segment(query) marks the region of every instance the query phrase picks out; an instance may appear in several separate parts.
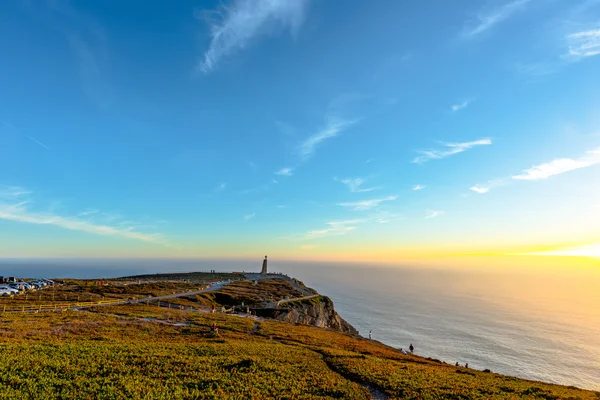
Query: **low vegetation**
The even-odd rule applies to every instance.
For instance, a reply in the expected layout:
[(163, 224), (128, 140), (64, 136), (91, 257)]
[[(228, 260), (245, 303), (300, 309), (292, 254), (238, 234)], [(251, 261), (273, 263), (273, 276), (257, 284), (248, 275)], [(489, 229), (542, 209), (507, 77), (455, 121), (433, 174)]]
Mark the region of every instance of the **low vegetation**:
[(302, 297), (307, 294), (317, 294), (314, 290), (305, 287), (299, 283), (295, 287), (289, 280), (273, 279), (266, 279), (255, 282), (248, 280), (240, 280), (223, 287), (217, 291), (200, 294), (196, 297), (199, 302), (208, 306), (219, 305), (224, 305), (228, 306), (245, 304), (250, 306), (260, 304), (267, 302), (275, 302), (282, 299)]
[[(597, 393), (574, 388), (528, 381), (449, 365), (401, 353), (377, 342), (316, 328), (228, 315), (174, 310), (144, 305), (98, 307), (84, 311), (50, 312), (34, 314), (3, 314), (0, 323), (0, 347), (3, 356), (0, 365), (0, 399), (40, 398), (51, 399), (244, 399), (248, 398), (307, 399), (329, 398), (366, 399), (371, 397), (370, 390), (377, 389), (390, 398), (425, 399), (600, 399)], [(217, 334), (212, 333), (210, 327), (214, 323), (219, 329)]]

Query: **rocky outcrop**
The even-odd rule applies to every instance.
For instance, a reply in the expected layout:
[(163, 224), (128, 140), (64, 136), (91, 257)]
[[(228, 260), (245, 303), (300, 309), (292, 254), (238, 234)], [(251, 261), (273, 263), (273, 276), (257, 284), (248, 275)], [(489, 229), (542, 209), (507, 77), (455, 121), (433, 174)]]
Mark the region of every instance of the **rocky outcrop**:
[(285, 303), (280, 307), (273, 310), (272, 318), (282, 321), (294, 323), (310, 325), (323, 328), (327, 328), (349, 334), (354, 335), (358, 335), (358, 331), (335, 311), (333, 302), (329, 297), (323, 296), (318, 296), (309, 299)]

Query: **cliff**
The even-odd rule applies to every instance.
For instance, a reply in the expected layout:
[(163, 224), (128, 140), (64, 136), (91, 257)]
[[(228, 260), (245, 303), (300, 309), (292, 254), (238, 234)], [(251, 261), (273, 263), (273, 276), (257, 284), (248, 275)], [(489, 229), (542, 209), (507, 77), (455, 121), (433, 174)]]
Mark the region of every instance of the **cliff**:
[(317, 295), (318, 296), (307, 299), (290, 302), (287, 302), (275, 311), (273, 318), (282, 321), (298, 324), (312, 325), (316, 327), (332, 329), (344, 333), (354, 335), (358, 335), (358, 331), (335, 311), (333, 302), (329, 297)]
[[(256, 280), (256, 285), (253, 280), (243, 280), (229, 284), (218, 290), (197, 296), (197, 301), (206, 306), (224, 307), (228, 309), (234, 306), (243, 312), (245, 307), (249, 307), (258, 316), (296, 324), (310, 325), (322, 328), (326, 328), (353, 335), (358, 335), (358, 331), (346, 321), (335, 311), (333, 302), (329, 297), (319, 295), (314, 289), (307, 287), (300, 281), (283, 275), (279, 276), (271, 276)], [(258, 278), (256, 275), (251, 278)]]

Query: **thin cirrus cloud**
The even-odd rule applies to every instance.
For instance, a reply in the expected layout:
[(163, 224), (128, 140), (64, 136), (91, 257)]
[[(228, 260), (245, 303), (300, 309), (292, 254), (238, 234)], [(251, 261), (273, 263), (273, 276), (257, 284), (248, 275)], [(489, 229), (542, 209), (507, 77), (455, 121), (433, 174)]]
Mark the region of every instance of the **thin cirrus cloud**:
[(426, 150), (422, 150), (418, 151), (421, 155), (414, 158), (412, 162), (417, 164), (421, 164), (427, 162), (431, 160), (440, 159), (456, 154), (463, 152), (477, 146), (488, 145), (492, 145), (492, 139), (486, 138), (470, 142), (456, 143), (443, 143), (444, 148), (440, 149)]
[(300, 144), (298, 148), (298, 154), (304, 159), (311, 158), (319, 144), (326, 140), (337, 136), (357, 122), (357, 121), (329, 115), (326, 118), (326, 122), (324, 126), (314, 134), (309, 137)]
[(43, 225), (49, 225), (71, 230), (84, 232), (97, 235), (119, 237), (164, 245), (169, 247), (169, 244), (161, 234), (157, 234), (145, 233), (136, 231), (139, 227), (128, 221), (123, 222), (117, 226), (95, 222), (92, 218), (87, 219), (83, 218), (99, 213), (95, 210), (87, 210), (74, 217), (67, 217), (48, 212), (47, 213), (31, 211), (28, 206), (32, 203), (31, 192), (19, 187), (0, 187), (0, 220), (4, 220), (25, 223)]
[(600, 29), (595, 29), (593, 30), (583, 31), (571, 34), (567, 36), (568, 48), (568, 58), (581, 59), (598, 55), (600, 55)]
[(348, 220), (326, 222), (327, 228), (323, 229), (315, 230), (310, 231), (302, 236), (302, 239), (310, 240), (311, 239), (318, 239), (326, 237), (346, 235), (355, 231), (359, 225), (363, 224), (374, 223), (385, 224), (396, 221), (402, 220), (405, 218), (400, 214), (385, 212), (380, 212), (365, 218)]
[(248, 214), (244, 216), (244, 220), (246, 220), (247, 221), (252, 219), (255, 218), (256, 214), (256, 213), (250, 213), (252, 214)]
[(498, 187), (508, 185), (510, 180), (506, 179), (497, 179), (495, 180), (491, 180), (484, 184), (477, 184), (469, 188), (472, 191), (480, 194), (484, 194), (488, 193), (491, 189)]
[(451, 106), (451, 111), (453, 112), (457, 112), (466, 108), (471, 104), (472, 100), (466, 100), (462, 102), (455, 104)]
[(480, 12), (474, 20), (468, 22), (462, 32), (462, 37), (467, 39), (475, 38), (488, 31), (500, 23), (506, 20), (517, 12), (522, 10), (532, 0), (514, 0), (504, 4), (501, 6), (494, 9)]
[(361, 220), (348, 220), (344, 221), (337, 221), (327, 222), (326, 224), (328, 227), (324, 229), (310, 231), (304, 235), (304, 239), (316, 239), (326, 237), (336, 236), (340, 236), (345, 235), (355, 230), (357, 224), (361, 223)]
[(549, 162), (536, 165), (508, 178), (504, 178), (490, 181), (486, 184), (478, 184), (471, 187), (470, 190), (480, 194), (486, 194), (493, 188), (510, 184), (511, 181), (534, 181), (547, 179), (553, 176), (588, 167), (600, 164), (600, 147), (588, 151), (582, 156), (578, 158), (563, 158), (555, 159)]
[(523, 171), (521, 174), (512, 176), (512, 179), (517, 180), (535, 180), (546, 179), (552, 176), (579, 169), (595, 165), (600, 163), (600, 147), (589, 151), (583, 156), (575, 159), (565, 158), (552, 160), (550, 162), (538, 165)]
[(413, 191), (419, 191), (425, 189), (426, 186), (421, 184), (416, 184), (418, 185), (414, 185), (412, 188)]
[(397, 196), (388, 196), (386, 197), (373, 199), (354, 202), (348, 202), (338, 203), (338, 207), (339, 206), (350, 208), (356, 211), (361, 211), (370, 210), (379, 206), (384, 202), (393, 201), (397, 199)]
[(1, 121), (4, 129), (0, 129), (0, 133), (4, 130), (5, 130), (11, 133), (15, 133), (21, 135), (25, 137), (34, 143), (46, 149), (46, 150), (50, 150), (50, 148), (46, 145), (40, 141), (33, 137), (15, 129), (14, 126), (5, 121)]
[(228, 5), (223, 6), (220, 10), (196, 13), (200, 17), (209, 21), (210, 25), (210, 45), (197, 66), (200, 71), (208, 73), (216, 69), (222, 59), (248, 47), (250, 43), (258, 37), (271, 35), (275, 32), (288, 30), (292, 35), (296, 34), (303, 23), (308, 5), (309, 0), (234, 0)]
[(292, 176), (293, 174), (293, 169), (288, 167), (284, 168), (282, 168), (275, 172), (276, 175), (287, 176)]
[(370, 192), (378, 189), (377, 187), (363, 188), (362, 185), (366, 182), (365, 178), (358, 177), (356, 178), (348, 178), (342, 179), (334, 178), (335, 180), (340, 182), (347, 186), (351, 193), (355, 193)]
[(293, 169), (292, 167), (282, 168), (274, 173), (278, 175), (291, 176), (295, 168), (299, 167), (303, 163), (308, 161), (315, 153), (318, 146), (323, 142), (334, 137), (338, 136), (353, 125), (358, 122), (358, 120), (348, 119), (338, 116), (331, 112), (326, 115), (325, 121), (325, 125), (315, 133), (299, 143), (296, 149), (296, 155), (299, 156), (299, 161)]
[(426, 210), (426, 214), (425, 217), (426, 219), (430, 219), (438, 217), (443, 215), (444, 213), (444, 211), (440, 210)]

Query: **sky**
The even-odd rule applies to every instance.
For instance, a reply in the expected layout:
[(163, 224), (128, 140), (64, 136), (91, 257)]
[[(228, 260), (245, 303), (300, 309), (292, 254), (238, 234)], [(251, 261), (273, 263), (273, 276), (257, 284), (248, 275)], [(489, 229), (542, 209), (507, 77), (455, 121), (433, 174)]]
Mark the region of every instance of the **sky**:
[(285, 259), (398, 261), (467, 255), (538, 255), (600, 257), (600, 0), (471, 0), (406, 2), (386, 0), (376, 2), (296, 0), (241, 0), (154, 2), (108, 0), (100, 2), (37, 1), (11, 0), (0, 4), (0, 257), (260, 257), (265, 254)]

